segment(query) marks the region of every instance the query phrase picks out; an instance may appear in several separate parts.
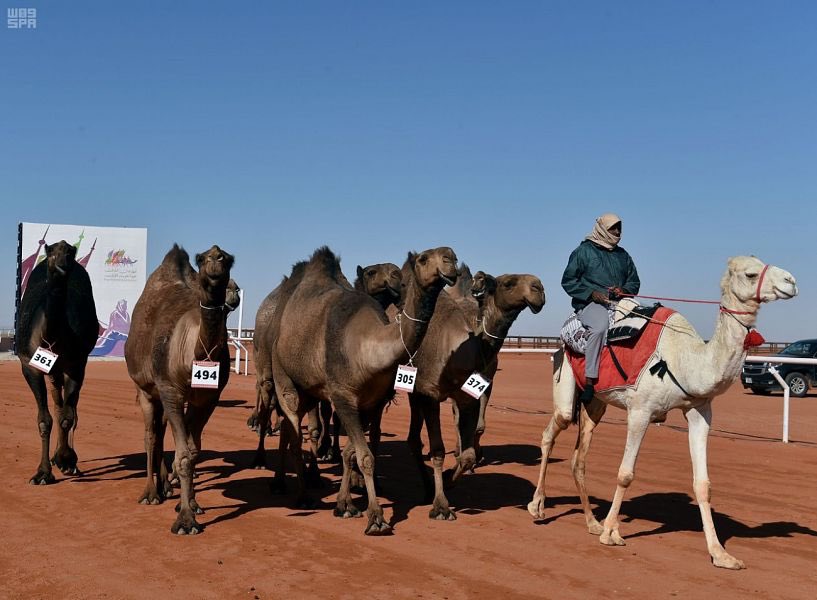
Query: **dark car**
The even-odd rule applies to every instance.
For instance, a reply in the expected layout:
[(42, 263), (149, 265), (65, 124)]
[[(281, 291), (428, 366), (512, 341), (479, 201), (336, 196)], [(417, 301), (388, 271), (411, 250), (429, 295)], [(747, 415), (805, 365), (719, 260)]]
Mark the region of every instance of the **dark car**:
[[(817, 358), (817, 339), (808, 339), (794, 342), (782, 350), (779, 354), (770, 356), (768, 362), (759, 363), (755, 362), (744, 362), (741, 374), (741, 381), (744, 388), (749, 388), (753, 393), (766, 395), (774, 391), (782, 391), (781, 387), (769, 370), (770, 364), (774, 364), (773, 356), (795, 358)], [(789, 387), (791, 395), (798, 397), (803, 397), (807, 394), (809, 387), (817, 385), (817, 365), (811, 364), (778, 364), (777, 370), (781, 377), (785, 380)]]

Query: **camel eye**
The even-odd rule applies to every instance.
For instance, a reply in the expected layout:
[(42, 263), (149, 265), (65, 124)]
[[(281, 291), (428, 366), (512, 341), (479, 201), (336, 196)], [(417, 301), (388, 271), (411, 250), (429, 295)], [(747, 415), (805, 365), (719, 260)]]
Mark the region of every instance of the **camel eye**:
[(428, 259), (426, 255), (422, 255), (416, 260), (421, 264), (426, 264), (426, 263)]
[(370, 270), (365, 274), (369, 277), (372, 278), (376, 275), (376, 271), (374, 270)]
[(747, 278), (752, 279), (756, 278), (758, 277), (758, 273), (746, 273)]

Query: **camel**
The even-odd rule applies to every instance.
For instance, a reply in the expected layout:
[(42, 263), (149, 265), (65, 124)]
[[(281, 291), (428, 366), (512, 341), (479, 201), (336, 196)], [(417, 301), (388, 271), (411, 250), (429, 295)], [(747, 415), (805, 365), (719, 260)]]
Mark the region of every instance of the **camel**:
[[(507, 274), (494, 278), (479, 271), (478, 295), (481, 299), (482, 307), (478, 314), (476, 301), (466, 302), (461, 290), (441, 295), (425, 336), (415, 359), (418, 370), (414, 393), (409, 393), (411, 420), (408, 443), (422, 477), (427, 498), (434, 496), (429, 518), (443, 520), (456, 520), (456, 515), (450, 508), (443, 489), (443, 469), (445, 450), (440, 428), (440, 403), (452, 397), (459, 441), (457, 465), (451, 481), (456, 481), (462, 473), (472, 468), (476, 460), (475, 439), (478, 422), (484, 427), (484, 410), (489, 392), (483, 390), (478, 401), (461, 389), (472, 374), (477, 373), (490, 382), (497, 371), (497, 355), (512, 324), (525, 307), (537, 314), (545, 304), (544, 286), (537, 277), (527, 274)], [(434, 477), (433, 484), (427, 473), (422, 454), (421, 432), (424, 421), (427, 426)]]
[[(226, 313), (236, 306), (237, 286), (230, 283), (230, 272), (235, 258), (214, 245), (208, 251), (196, 255), (197, 272), (190, 266), (188, 253), (175, 244), (151, 275), (133, 311), (131, 332), (125, 346), (125, 356), (129, 374), (137, 387), (137, 398), (144, 415), (147, 464), (145, 489), (138, 499), (141, 504), (159, 504), (169, 496), (169, 484), (163, 457), (163, 441), (166, 423), (170, 423), (176, 447), (173, 470), (180, 480), (181, 494), (177, 517), (170, 531), (179, 534), (197, 534), (203, 529), (194, 516), (203, 512), (195, 499), (193, 488), (193, 471), (201, 449), (201, 434), (229, 378), (230, 358), (227, 342)], [(217, 386), (212, 388), (192, 387), (194, 361), (216, 362)], [(234, 292), (228, 296), (232, 284)]]
[[(399, 364), (410, 364), (422, 340), (444, 284), (454, 285), (457, 277), (456, 256), (451, 248), (443, 247), (409, 255), (408, 268), (404, 270), (405, 294), (404, 305), (396, 322), (390, 322), (382, 308), (374, 299), (356, 290), (349, 290), (336, 282), (337, 258), (324, 246), (315, 252), (304, 270), (302, 278), (284, 293), (274, 318), (277, 335), (274, 341), (272, 356), (273, 377), (280, 408), (285, 416), (281, 431), (281, 448), (291, 448), (298, 477), (298, 499), (304, 498), (300, 427), (301, 418), (320, 400), (330, 400), (348, 435), (348, 441), (342, 453), (343, 474), (334, 515), (345, 518), (359, 516), (360, 512), (353, 504), (350, 490), (351, 464), (353, 455), (363, 474), (368, 498), (366, 535), (383, 535), (391, 532), (391, 526), (385, 522), (382, 509), (377, 500), (374, 478), (374, 457), (365, 440), (363, 427), (373, 414), (378, 414), (394, 386)], [(276, 474), (277, 485), (284, 485), (283, 460)]]
[[(672, 377), (657, 377), (645, 372), (635, 387), (597, 391), (592, 401), (580, 411), (578, 440), (572, 459), (572, 472), (580, 497), (589, 533), (599, 535), (601, 544), (613, 546), (626, 545), (619, 531), (619, 513), (622, 501), (635, 476), (635, 465), (640, 446), (650, 422), (660, 420), (670, 410), (681, 409), (687, 422), (694, 491), (701, 515), (708, 551), (715, 566), (732, 569), (745, 569), (744, 563), (726, 552), (718, 539), (712, 518), (710, 503), (710, 483), (707, 470), (707, 439), (711, 423), (713, 399), (727, 390), (740, 371), (755, 332), (750, 336), (762, 303), (795, 297), (798, 293), (795, 278), (783, 269), (765, 264), (756, 257), (741, 256), (729, 259), (727, 269), (721, 281), (720, 313), (711, 340), (705, 343), (682, 315), (675, 313), (667, 321), (656, 350), (645, 369), (663, 359)], [(585, 483), (585, 464), (593, 432), (609, 404), (627, 410), (627, 440), (624, 455), (618, 472), (617, 485), (613, 501), (603, 525), (598, 522), (590, 509)], [(542, 519), (545, 512), (545, 481), (549, 456), (556, 438), (570, 423), (577, 395), (574, 373), (557, 355), (554, 362), (553, 415), (543, 433), (541, 445), (542, 455), (538, 484), (528, 509), (533, 518)]]
[[(264, 438), (270, 431), (269, 422), (271, 411), (276, 410), (276, 405), (271, 368), (270, 353), (273, 336), (272, 322), (282, 289), (283, 283), (267, 295), (257, 311), (253, 341), (257, 381), (256, 385), (257, 395), (256, 407), (248, 421), (248, 427), (259, 432), (259, 442), (253, 462), (254, 468), (266, 468)], [(381, 263), (365, 267), (357, 266), (357, 279), (352, 287), (337, 264), (338, 283), (349, 289), (353, 288), (371, 296), (385, 309), (389, 304), (399, 301), (402, 275), (398, 267), (391, 263)], [(309, 416), (309, 426), (310, 439), (321, 445), (314, 453), (328, 461), (341, 455), (337, 443), (339, 426), (336, 420), (336, 428), (333, 445), (330, 435), (326, 435), (332, 414), (330, 403), (324, 401), (318, 409), (322, 413), (312, 412)], [(306, 261), (293, 266), (293, 277), (300, 277)], [(284, 277), (284, 283), (290, 278)]]
[[(56, 465), (64, 475), (81, 475), (77, 465), (78, 458), (73, 445), (73, 435), (78, 423), (77, 407), (88, 358), (96, 343), (99, 329), (91, 281), (86, 271), (76, 260), (76, 248), (64, 240), (51, 245), (45, 245), (47, 258), (34, 268), (28, 280), (28, 285), (20, 303), (15, 340), (24, 378), (33, 392), (38, 408), (38, 425), (42, 447), (40, 466), (28, 483), (43, 485), (55, 482), (51, 464)], [(57, 449), (49, 462), (50, 438), (53, 420), (49, 410), (47, 388), (55, 408), (59, 427)], [(50, 363), (50, 371), (46, 373), (30, 364), (35, 356), (39, 365)], [(56, 360), (41, 350), (42, 348), (58, 356)]]

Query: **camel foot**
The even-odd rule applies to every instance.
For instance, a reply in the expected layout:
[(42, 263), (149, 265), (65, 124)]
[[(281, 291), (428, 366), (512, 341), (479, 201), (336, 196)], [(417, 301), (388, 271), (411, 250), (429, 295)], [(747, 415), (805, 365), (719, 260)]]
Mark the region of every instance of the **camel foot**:
[(588, 533), (598, 536), (602, 534), (604, 530), (602, 525), (598, 521), (594, 519), (593, 521), (589, 521), (587, 524)]
[(258, 418), (257, 414), (251, 414), (247, 420), (247, 424), (248, 428), (252, 431), (257, 432), (259, 428), (258, 422)]
[(54, 465), (65, 475), (82, 475), (77, 466), (78, 458), (76, 452), (70, 447), (65, 449), (59, 450), (52, 456), (51, 463)]
[(163, 498), (167, 499), (173, 496), (173, 486), (169, 480), (166, 479), (162, 482), (160, 491)]
[(322, 463), (331, 463), (335, 464), (340, 463), (339, 458), (340, 453), (333, 448), (329, 448), (319, 453), (318, 461)]
[(54, 475), (50, 470), (46, 471), (42, 469), (38, 469), (34, 476), (30, 477), (29, 484), (36, 485), (46, 485), (50, 484), (55, 483), (56, 480)]
[(252, 461), (251, 466), (254, 469), (261, 470), (265, 470), (269, 467), (266, 462), (265, 452), (257, 452)]
[(600, 536), (600, 542), (605, 545), (612, 546), (623, 546), (627, 544), (625, 542), (617, 530), (613, 530), (609, 532), (603, 530)]
[[(204, 514), (204, 510), (200, 506), (195, 499), (191, 499), (189, 503), (190, 509), (192, 513), (197, 515)], [(175, 512), (180, 513), (181, 511), (181, 501), (179, 501), (175, 507)]]
[(344, 506), (340, 505), (341, 504), (337, 505), (333, 512), (334, 516), (340, 518), (357, 518), (362, 517), (363, 513), (350, 503)]
[(384, 521), (382, 515), (376, 515), (371, 517), (368, 525), (364, 533), (368, 536), (379, 536), (390, 535), (392, 532), (392, 527)]
[(171, 528), (171, 532), (178, 535), (195, 535), (201, 533), (204, 528), (195, 519), (191, 511), (181, 511)]
[(717, 567), (735, 570), (745, 569), (746, 567), (744, 562), (732, 556), (724, 551), (723, 553), (712, 557), (713, 565)]
[(313, 510), (319, 507), (319, 501), (312, 497), (305, 495), (298, 498), (295, 503), (295, 507), (299, 509)]
[(453, 521), (457, 519), (456, 514), (447, 506), (436, 506), (435, 504), (429, 512), (429, 518), (434, 520), (449, 521)]
[(287, 493), (286, 481), (284, 477), (274, 477), (270, 482), (269, 486), (271, 494), (279, 495), (283, 495)]
[(538, 498), (534, 496), (533, 500), (527, 504), (527, 508), (529, 513), (536, 519), (545, 519), (545, 497)]
[(137, 500), (138, 503), (144, 505), (158, 505), (162, 503), (164, 499), (158, 492), (154, 486), (147, 486), (143, 492)]

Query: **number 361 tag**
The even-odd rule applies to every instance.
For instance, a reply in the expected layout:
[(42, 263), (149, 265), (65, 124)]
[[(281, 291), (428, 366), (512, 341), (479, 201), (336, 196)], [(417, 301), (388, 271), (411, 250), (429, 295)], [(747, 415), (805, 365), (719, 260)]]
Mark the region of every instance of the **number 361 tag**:
[(394, 389), (405, 391), (411, 393), (414, 389), (416, 378), (417, 368), (405, 365), (399, 365), (398, 368), (394, 385)]
[(472, 373), (460, 389), (477, 400), (488, 388), (491, 382), (487, 380), (477, 373)]
[(41, 347), (38, 347), (35, 353), (29, 362), (29, 365), (47, 374), (51, 370), (58, 358), (58, 355)]
[(219, 372), (219, 363), (210, 361), (194, 361), (192, 369), (191, 387), (196, 388), (208, 388), (213, 389), (218, 388)]

